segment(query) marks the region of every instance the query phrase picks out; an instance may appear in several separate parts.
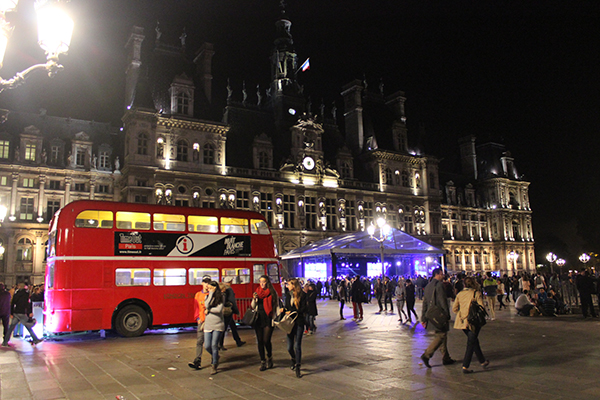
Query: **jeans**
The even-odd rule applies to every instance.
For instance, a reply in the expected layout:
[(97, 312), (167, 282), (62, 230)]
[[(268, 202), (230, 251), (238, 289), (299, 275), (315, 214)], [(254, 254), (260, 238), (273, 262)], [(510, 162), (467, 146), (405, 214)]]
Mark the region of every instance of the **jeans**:
[(362, 303), (358, 302), (353, 302), (353, 310), (354, 318), (356, 319), (360, 318), (361, 320), (363, 317), (363, 308)]
[(404, 307), (405, 300), (397, 300), (397, 305), (398, 313), (402, 315), (404, 315), (404, 317), (408, 319), (408, 317), (404, 311), (403, 309)]
[(478, 335), (480, 331), (480, 327), (473, 331), (467, 329), (463, 329), (463, 331), (467, 336), (467, 345), (463, 361), (463, 368), (469, 368), (472, 358), (474, 352), (477, 357), (479, 362), (483, 364), (486, 360), (483, 354), (479, 344)]
[(387, 305), (389, 301), (390, 306), (390, 310), (393, 314), (393, 306), (392, 295), (388, 293), (389, 294), (385, 294), (384, 303), (385, 310), (387, 311)]
[(221, 336), (224, 332), (214, 330), (209, 332), (207, 331), (204, 332), (204, 342), (205, 348), (212, 356), (212, 360), (211, 365), (218, 365), (219, 357), (219, 344)]
[(204, 344), (205, 340), (204, 331), (204, 322), (199, 321), (197, 327), (197, 333), (196, 352), (196, 356), (195, 361), (197, 361), (201, 360)]
[(296, 323), (290, 334), (287, 334), (287, 348), (288, 352), (293, 360), (295, 360), (295, 365), (301, 365), (301, 357), (302, 353), (301, 346), (303, 334), (303, 325), (300, 323)]
[(16, 326), (19, 322), (23, 324), (29, 332), (32, 339), (35, 344), (41, 340), (36, 336), (34, 331), (32, 330), (33, 324), (28, 322), (30, 318), (25, 314), (20, 314), (14, 313), (7, 333), (4, 334), (4, 340), (2, 344), (7, 345), (10, 340), (13, 331)]
[(314, 332), (316, 328), (315, 324), (315, 320), (316, 316), (314, 315), (309, 315), (307, 314), (305, 318), (306, 320), (306, 324), (307, 330)]
[(340, 318), (343, 318), (343, 311), (345, 303), (345, 300), (341, 299), (340, 300)]

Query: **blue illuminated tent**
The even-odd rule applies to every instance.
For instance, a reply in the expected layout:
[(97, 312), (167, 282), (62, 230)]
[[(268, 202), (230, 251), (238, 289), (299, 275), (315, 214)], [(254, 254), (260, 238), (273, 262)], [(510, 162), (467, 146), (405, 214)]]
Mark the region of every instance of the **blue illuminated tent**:
[(302, 247), (293, 250), (281, 256), (283, 264), (287, 266), (290, 275), (324, 279), (331, 276), (346, 275), (363, 275), (373, 276), (381, 274), (381, 256), (383, 252), (386, 268), (386, 274), (401, 275), (428, 274), (431, 269), (441, 264), (441, 258), (445, 252), (398, 229), (392, 229), (381, 244), (369, 236), (366, 231), (353, 232), (323, 239)]

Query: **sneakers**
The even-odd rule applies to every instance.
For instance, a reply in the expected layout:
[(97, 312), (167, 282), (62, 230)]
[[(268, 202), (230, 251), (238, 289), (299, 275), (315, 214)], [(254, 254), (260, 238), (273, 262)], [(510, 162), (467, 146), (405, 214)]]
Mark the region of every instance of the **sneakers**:
[(217, 374), (218, 370), (217, 372), (217, 364), (212, 364), (211, 367), (211, 373), (209, 374), (213, 375)]
[(465, 374), (469, 374), (475, 372), (471, 369), (467, 369), (469, 368), (462, 367), (462, 373)]
[(431, 365), (429, 363), (429, 358), (428, 358), (423, 354), (424, 355), (420, 355), (422, 356), (420, 357), (423, 363), (427, 368), (431, 368)]
[(487, 369), (487, 367), (488, 367), (490, 363), (489, 360), (486, 360), (485, 362), (481, 364), (481, 365), (483, 369)]
[(201, 359), (196, 359), (192, 362), (189, 362), (188, 365), (191, 368), (196, 370), (200, 370), (201, 368)]

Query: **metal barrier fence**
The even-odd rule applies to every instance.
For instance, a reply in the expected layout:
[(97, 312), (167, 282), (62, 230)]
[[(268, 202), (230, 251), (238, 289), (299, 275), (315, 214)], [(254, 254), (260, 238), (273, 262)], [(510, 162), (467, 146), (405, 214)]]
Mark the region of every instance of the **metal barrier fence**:
[(238, 315), (234, 315), (234, 320), (238, 321), (238, 322), (243, 318), (244, 314), (246, 311), (250, 306), (252, 299), (253, 298), (238, 298), (237, 300), (236, 298), (238, 308), (240, 312), (240, 314)]

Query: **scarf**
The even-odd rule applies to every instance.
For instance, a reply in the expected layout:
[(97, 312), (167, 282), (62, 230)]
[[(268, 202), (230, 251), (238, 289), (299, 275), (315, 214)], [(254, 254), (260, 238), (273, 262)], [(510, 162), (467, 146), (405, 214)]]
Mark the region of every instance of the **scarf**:
[(258, 297), (259, 298), (263, 300), (263, 305), (266, 315), (270, 317), (273, 309), (272, 304), (272, 299), (270, 290), (268, 288), (264, 289), (263, 289), (259, 286), (256, 290)]

